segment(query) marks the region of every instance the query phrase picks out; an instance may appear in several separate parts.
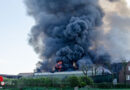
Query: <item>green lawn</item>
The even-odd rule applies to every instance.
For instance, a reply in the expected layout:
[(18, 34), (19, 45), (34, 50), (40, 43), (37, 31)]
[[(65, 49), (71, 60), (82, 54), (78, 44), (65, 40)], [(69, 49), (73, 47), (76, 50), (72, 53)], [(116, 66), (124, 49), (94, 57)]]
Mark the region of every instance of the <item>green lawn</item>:
[(78, 90), (130, 90), (130, 89), (102, 89), (90, 88), (82, 88)]
[[(68, 88), (64, 89), (58, 88), (28, 88), (24, 89), (21, 90), (74, 90), (73, 88)], [(102, 89), (90, 88), (81, 88), (78, 90), (130, 90), (130, 89)], [(21, 89), (0, 89), (1, 90), (19, 90)]]

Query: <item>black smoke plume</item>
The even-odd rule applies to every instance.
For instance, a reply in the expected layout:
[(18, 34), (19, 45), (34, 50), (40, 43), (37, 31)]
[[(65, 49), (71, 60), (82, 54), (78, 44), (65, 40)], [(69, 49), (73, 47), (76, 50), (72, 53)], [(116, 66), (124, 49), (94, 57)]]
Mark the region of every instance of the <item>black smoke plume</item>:
[(36, 24), (32, 28), (30, 35), (30, 38), (29, 43), (33, 46), (35, 51), (40, 55), (40, 57), (43, 61), (38, 63), (37, 71), (48, 71), (52, 69), (57, 61), (61, 60), (65, 64), (66, 70), (67, 70), (71, 69), (72, 63), (72, 62), (76, 62), (79, 66), (82, 66), (82, 63), (90, 64), (97, 63), (97, 61), (102, 62), (100, 63), (109, 62), (109, 59), (103, 59), (101, 58), (105, 56), (104, 55), (108, 58), (109, 56), (110, 55), (106, 56), (105, 54), (100, 55), (97, 55), (96, 51), (96, 47), (92, 49), (90, 49), (96, 37), (95, 33), (98, 27), (102, 26), (102, 19), (104, 15), (103, 11), (102, 10), (99, 5), (98, 0), (25, 0), (25, 1), (29, 15), (33, 16), (35, 20)]

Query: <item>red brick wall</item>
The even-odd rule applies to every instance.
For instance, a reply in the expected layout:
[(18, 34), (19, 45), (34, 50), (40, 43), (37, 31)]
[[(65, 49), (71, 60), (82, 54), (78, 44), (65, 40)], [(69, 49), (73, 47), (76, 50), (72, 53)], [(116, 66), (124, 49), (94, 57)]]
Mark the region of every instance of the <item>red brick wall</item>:
[[(125, 83), (125, 77), (124, 73), (124, 69), (123, 67), (119, 74), (119, 83)], [(130, 67), (130, 62), (128, 62), (126, 68), (126, 75), (130, 75), (130, 71), (128, 69), (129, 65)], [(126, 80), (127, 83), (130, 83), (130, 80)], [(126, 78), (127, 78), (127, 77), (126, 76)]]

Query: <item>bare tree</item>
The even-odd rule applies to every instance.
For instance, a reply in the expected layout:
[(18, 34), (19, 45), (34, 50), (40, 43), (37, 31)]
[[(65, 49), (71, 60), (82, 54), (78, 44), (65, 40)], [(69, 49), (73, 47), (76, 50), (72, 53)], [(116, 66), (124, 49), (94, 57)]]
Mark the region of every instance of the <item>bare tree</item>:
[(89, 67), (84, 65), (83, 64), (82, 68), (83, 73), (86, 77), (88, 74)]
[(106, 74), (105, 73), (105, 71), (103, 67), (102, 68), (102, 75)]
[(94, 71), (96, 77), (97, 74), (99, 65), (97, 64), (94, 65)]
[(91, 68), (92, 72), (92, 76), (94, 76), (94, 65), (92, 65)]

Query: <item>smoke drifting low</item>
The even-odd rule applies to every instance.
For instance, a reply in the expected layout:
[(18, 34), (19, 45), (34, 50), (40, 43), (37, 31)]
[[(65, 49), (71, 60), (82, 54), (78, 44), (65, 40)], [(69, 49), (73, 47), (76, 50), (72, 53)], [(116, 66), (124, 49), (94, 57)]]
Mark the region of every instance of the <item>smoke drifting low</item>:
[[(36, 24), (37, 25), (33, 26), (31, 30), (29, 43), (39, 55), (42, 60), (42, 61), (38, 63), (37, 71), (43, 71), (41, 70), (47, 71), (51, 70), (54, 66), (57, 61), (62, 60), (66, 68), (66, 70), (70, 70), (72, 66), (72, 62), (76, 62), (79, 66), (79, 67), (83, 65), (84, 64), (88, 64), (99, 63), (105, 65), (110, 62), (111, 58), (109, 54), (110, 52), (106, 50), (105, 44), (104, 42), (106, 41), (99, 39), (102, 37), (99, 37), (100, 35), (104, 37), (104, 36), (105, 35), (100, 33), (105, 31), (101, 27), (103, 23), (104, 12), (103, 11), (100, 7), (99, 0), (47, 0), (25, 0), (26, 6), (27, 6), (28, 14), (34, 17)], [(114, 0), (109, 0), (112, 1), (116, 1)], [(104, 44), (100, 44), (100, 43), (104, 43)], [(100, 42), (97, 41), (101, 40)]]

